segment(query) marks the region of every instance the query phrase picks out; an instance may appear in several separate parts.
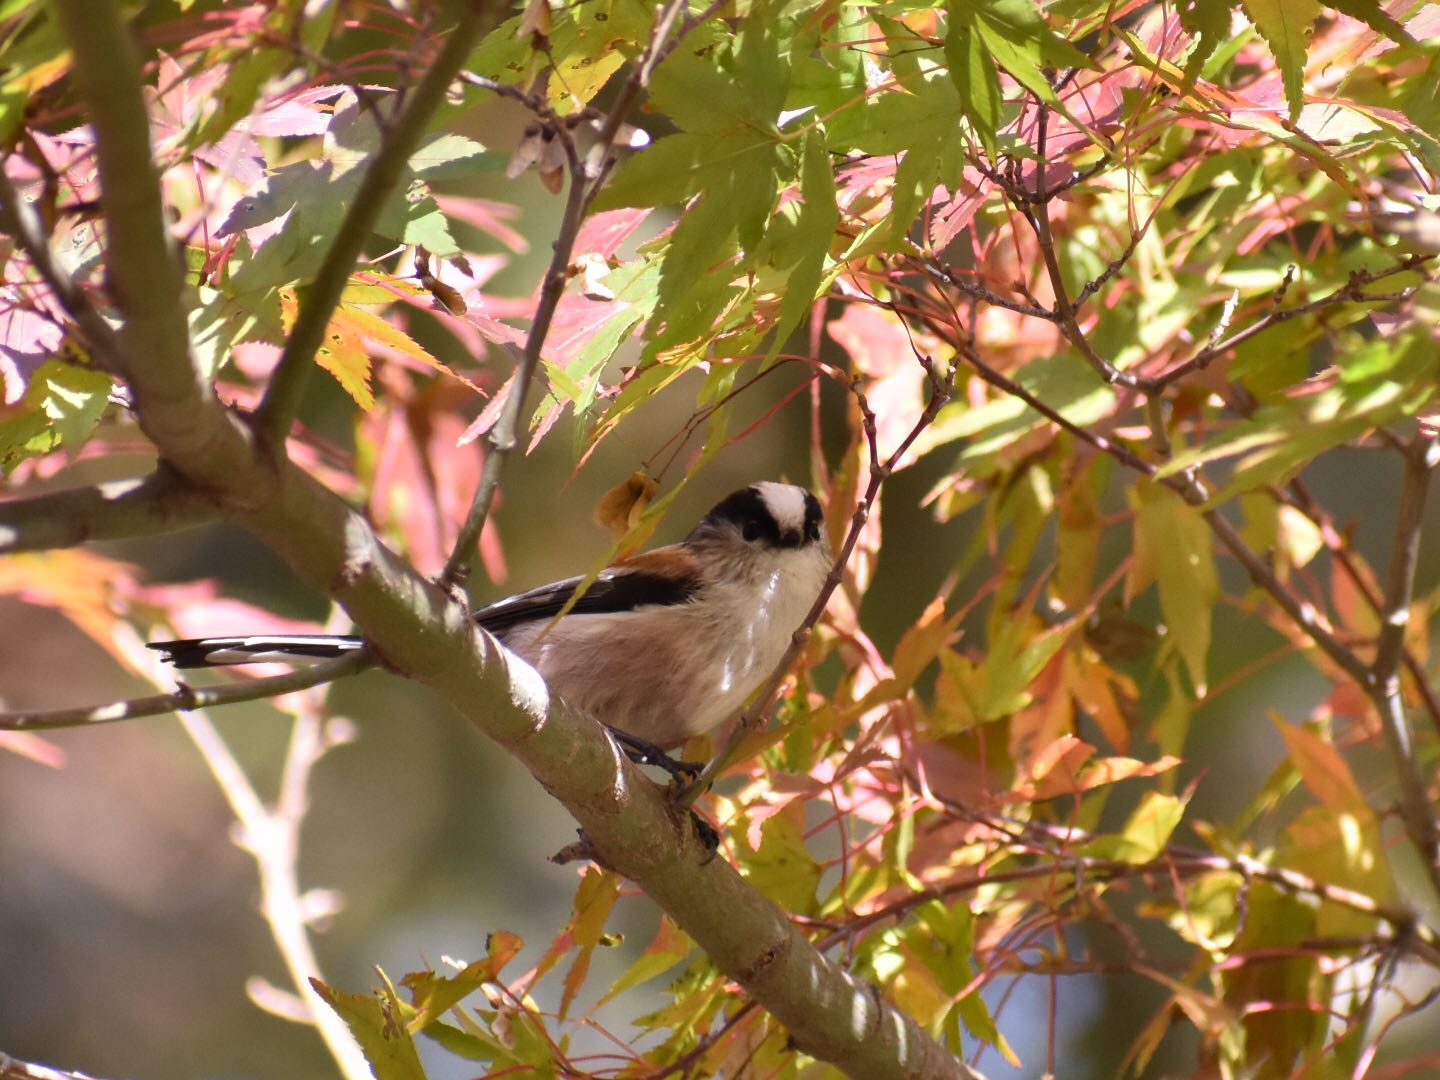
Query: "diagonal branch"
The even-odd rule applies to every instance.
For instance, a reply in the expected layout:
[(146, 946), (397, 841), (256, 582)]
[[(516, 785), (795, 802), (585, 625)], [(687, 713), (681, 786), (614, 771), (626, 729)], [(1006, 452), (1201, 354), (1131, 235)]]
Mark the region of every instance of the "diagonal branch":
[(617, 748), (601, 727), (552, 699), (538, 674), (474, 625), (465, 608), (383, 546), (365, 520), (300, 469), (282, 463), (277, 497), (246, 515), (247, 522), (310, 586), (331, 593), (346, 609), (385, 666), (428, 685), (520, 761), (580, 823), (592, 848), (612, 867), (648, 893), (721, 969), (785, 1025), (799, 1049), (866, 1080), (972, 1077), (976, 1075), (868, 986), (822, 956), (781, 910), (742, 879), (726, 861), (712, 858), (687, 816)]
[(388, 128), (383, 129), (380, 147), (368, 164), (356, 194), (337, 231), (312, 282), (301, 290), (299, 311), (255, 417), (256, 426), (274, 442), (282, 441), (299, 406), (300, 396), (331, 317), (366, 242), (370, 239), (384, 206), (395, 191), (432, 117), (477, 42), (490, 26), (500, 6), (478, 0), (463, 5), (460, 20), (445, 36), (445, 44)]
[(11, 234), (55, 299), (75, 323), (85, 344), (104, 368), (118, 374), (119, 356), (115, 332), (95, 309), (56, 259), (43, 230), (39, 215), (23, 200), (0, 163), (0, 231)]
[(186, 456), (205, 453), (207, 426), (193, 419), (215, 400), (212, 388), (198, 374), (191, 361), (182, 287), (181, 259), (168, 230), (157, 170), (153, 163), (149, 123), (141, 89), (141, 63), (130, 32), (114, 0), (55, 0), (54, 6), (74, 57), (71, 73), (96, 134), (96, 153), (104, 215), (107, 279), (116, 309), (124, 319), (117, 335), (124, 350), (123, 372), (128, 378), (143, 370), (151, 377), (131, 380), (137, 406), (152, 400), (166, 403), (165, 410), (142, 412), (142, 422), (165, 428), (151, 435)]
[(1145, 382), (1145, 388), (1152, 393), (1162, 390), (1195, 371), (1204, 370), (1217, 358), (1274, 326), (1292, 319), (1347, 302), (1393, 302), (1411, 294), (1414, 288), (1400, 290), (1397, 294), (1378, 296), (1364, 293), (1364, 287), (1377, 281), (1403, 273), (1421, 270), (1438, 256), (1432, 254), (1410, 255), (1391, 266), (1372, 271), (1354, 271), (1346, 284), (1317, 299), (1289, 308), (1275, 308), (1248, 326), (1219, 341), (1209, 344), (1193, 356)]
[(99, 1080), (92, 1075), (76, 1071), (59, 1069), (47, 1065), (19, 1060), (0, 1050), (0, 1080)]
[(0, 502), (0, 555), (71, 547), (89, 541), (112, 540), (172, 532), (217, 520), (221, 513), (217, 504), (184, 484), (175, 474), (162, 467), (142, 480), (123, 480)]
[(136, 414), (143, 431), (186, 479), (217, 491), (243, 492), (250, 501), (262, 499), (273, 478), (255, 468), (249, 433), (220, 405), (212, 386), (192, 363), (182, 293), (181, 262), (167, 229), (159, 177), (153, 163), (139, 57), (114, 0), (54, 0), (74, 60), (72, 74), (95, 135), (104, 222), (106, 279), (122, 323), (116, 335), (122, 354), (117, 364), (130, 386)]
[[(797, 1048), (865, 1080), (953, 1080), (977, 1075), (868, 985), (820, 954), (784, 912), (708, 851), (686, 814), (621, 754), (602, 728), (551, 699), (540, 676), (474, 625), (464, 607), (384, 546), (364, 518), (303, 470), (282, 457), (256, 455), (244, 426), (231, 417), (188, 366), (181, 320), (179, 336), (166, 336), (169, 323), (155, 322), (147, 331), (169, 352), (143, 353), (147, 335), (122, 333), (121, 342), (133, 367), (141, 425), (184, 478), (205, 481), (220, 503), (286, 561), (305, 583), (340, 602), (383, 665), (426, 684), (522, 762), (583, 826), (587, 839), (604, 860), (647, 892), (718, 965), (787, 1028)], [(92, 109), (105, 160), (106, 218), (117, 223), (134, 211), (143, 223), (160, 207), (157, 177), (148, 165), (131, 177), (115, 171), (117, 148), (149, 157), (136, 63), (112, 3), (58, 0), (76, 48), (78, 71), (92, 69), (86, 104), (98, 97), (134, 98), (134, 112)], [(111, 66), (92, 41), (78, 44), (99, 23), (107, 28), (98, 37), (127, 52), (126, 61)], [(128, 288), (139, 283), (135, 259), (127, 252), (114, 268)], [(167, 394), (166, 373), (183, 385)]]

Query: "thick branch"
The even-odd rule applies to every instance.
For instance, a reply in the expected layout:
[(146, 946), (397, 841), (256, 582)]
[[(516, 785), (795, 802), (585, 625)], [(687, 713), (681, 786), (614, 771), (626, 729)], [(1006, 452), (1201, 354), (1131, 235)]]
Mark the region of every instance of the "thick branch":
[(141, 65), (130, 34), (114, 0), (55, 0), (54, 6), (75, 57), (71, 73), (95, 132), (105, 234), (107, 282), (123, 322), (118, 335), (125, 354), (121, 365), (130, 381), (144, 430), (173, 457), (204, 462), (215, 430), (206, 420), (215, 401), (213, 390), (191, 363), (182, 287), (181, 260), (168, 232), (158, 176), (152, 161), (150, 131), (141, 88)]
[(87, 541), (114, 540), (176, 531), (214, 521), (221, 515), (218, 506), (178, 481), (176, 475), (162, 468), (144, 479), (117, 481), (32, 497), (0, 502), (0, 555), (71, 547)]
[[(309, 585), (341, 602), (382, 663), (437, 690), (465, 716), (516, 755), (583, 825), (589, 841), (606, 862), (636, 882), (734, 979), (788, 1028), (798, 1048), (865, 1080), (943, 1080), (976, 1075), (869, 987), (823, 957), (776, 906), (742, 880), (728, 863), (711, 857), (684, 813), (619, 752), (602, 728), (552, 701), (537, 674), (476, 628), (466, 610), (383, 546), (363, 518), (302, 470), (285, 460), (268, 461), (253, 453), (245, 429), (227, 414), (189, 366), (175, 289), (176, 273), (160, 223), (157, 179), (148, 163), (148, 147), (135, 58), (112, 4), (59, 0), (73, 42), (100, 143), (115, 281), (124, 283), (126, 314), (145, 325), (123, 337), (142, 425), (182, 476), (207, 483), (222, 504), (282, 556)], [(152, 294), (173, 307), (168, 320), (128, 296), (139, 281), (137, 251), (118, 251), (119, 233), (138, 232)], [(153, 289), (152, 272), (162, 273), (162, 287)], [(129, 153), (126, 174), (116, 153)], [(118, 63), (105, 49), (124, 52)], [(166, 388), (166, 375), (183, 388)]]
[(444, 47), (407, 98), (402, 111), (384, 132), (380, 147), (367, 165), (362, 181), (313, 281), (301, 291), (299, 312), (256, 415), (257, 426), (275, 440), (282, 440), (298, 407), (303, 387), (331, 316), (365, 243), (370, 239), (383, 208), (396, 189), (434, 113), (442, 103), (446, 91), (490, 23), (489, 4), (476, 2), (464, 5), (458, 24), (446, 34)]
[(339, 599), (386, 666), (434, 688), (465, 716), (518, 757), (583, 826), (587, 839), (608, 865), (637, 883), (711, 956), (715, 964), (786, 1025), (799, 1048), (865, 1080), (967, 1077), (975, 1075), (875, 992), (821, 956), (781, 910), (743, 881), (726, 861), (710, 858), (687, 816), (622, 755), (603, 729), (550, 699), (540, 676), (475, 627), (464, 609), (382, 545), (359, 516), (297, 468), (285, 468), (279, 497), (248, 516), (250, 525), (311, 585)]
[(49, 1066), (23, 1061), (12, 1057), (0, 1051), (0, 1080), (98, 1080), (89, 1074), (73, 1071), (58, 1069)]

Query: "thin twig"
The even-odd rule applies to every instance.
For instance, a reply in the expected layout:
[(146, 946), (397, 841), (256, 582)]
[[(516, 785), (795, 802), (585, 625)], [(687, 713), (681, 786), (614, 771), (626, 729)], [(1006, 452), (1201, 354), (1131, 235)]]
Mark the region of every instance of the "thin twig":
[(61, 308), (76, 324), (81, 340), (104, 369), (114, 374), (122, 374), (117, 335), (55, 258), (37, 213), (25, 202), (0, 163), (0, 230), (12, 236)]
[(966, 342), (959, 345), (960, 353), (982, 380), (1028, 405), (1037, 412), (1082, 441), (1115, 458), (1131, 468), (1147, 476), (1154, 476), (1157, 467), (1146, 461), (1123, 444), (1074, 423), (1018, 383), (997, 371), (982, 360), (972, 343)]
[(175, 692), (117, 701), (103, 705), (34, 713), (0, 713), (0, 730), (31, 731), (83, 727), (175, 712), (183, 713), (196, 709), (273, 697), (331, 682), (364, 669), (372, 660), (364, 650), (358, 650), (340, 658), (277, 676), (207, 687), (193, 687), (183, 684)]
[[(1403, 622), (1395, 632), (1394, 655), (1388, 658), (1393, 693), (1381, 689), (1375, 679), (1376, 670), (1366, 665), (1329, 625), (1322, 613), (1300, 598), (1280, 580), (1268, 563), (1250, 547), (1218, 509), (1205, 506), (1209, 494), (1193, 469), (1158, 479), (1198, 509), (1217, 539), (1248, 572), (1253, 582), (1264, 590), (1330, 660), (1372, 697), (1381, 714), (1386, 739), (1401, 787), (1403, 815), (1407, 832), (1419, 849), (1435, 890), (1440, 894), (1440, 868), (1435, 864), (1440, 835), (1413, 748), (1413, 736), (1404, 713), (1396, 670), (1403, 641)], [(1067, 420), (1022, 387), (987, 367), (970, 344), (961, 346), (961, 353), (984, 380), (1018, 397), (1066, 431), (1148, 476), (1154, 476), (1157, 468), (1120, 445)], [(1422, 467), (1426, 478), (1434, 463), (1428, 440), (1412, 462), (1407, 492), (1417, 505), (1402, 512), (1396, 554), (1392, 562), (1392, 589), (1397, 564), (1404, 580), (1413, 581), (1415, 552), (1400, 550), (1400, 542), (1418, 543), (1419, 518), (1426, 488), (1417, 478)], [(1399, 609), (1393, 597), (1387, 603), (1387, 625)], [(1402, 590), (1407, 613), (1411, 593)]]
[[(516, 441), (526, 398), (567, 282), (573, 250), (587, 209), (604, 177), (604, 164), (618, 130), (648, 84), (655, 65), (680, 40), (667, 44), (665, 40), (686, 0), (671, 0), (659, 17), (654, 30), (631, 75), (601, 127), (596, 147), (590, 152), (591, 168), (582, 162), (568, 129), (542, 101), (531, 102), (542, 122), (547, 123), (566, 151), (569, 177), (565, 207), (530, 329), (502, 412), (488, 438), (489, 448), (478, 484), (465, 519), (439, 580), (442, 587), (451, 588), (466, 577), (498, 487), (503, 466)], [(680, 37), (698, 24), (688, 21), (681, 28)]]
[(443, 104), (445, 93), (491, 21), (490, 10), (495, 4), (463, 4), (458, 24), (445, 35), (445, 43), (388, 128), (382, 128), (381, 145), (366, 167), (362, 180), (312, 282), (301, 290), (298, 314), (254, 418), (256, 428), (276, 443), (282, 441), (298, 408), (303, 388), (331, 317), (364, 246), (369, 241), (383, 209), (401, 179), (435, 111)]
[(715, 1045), (724, 1038), (749, 1015), (759, 1007), (753, 999), (746, 1002), (714, 1030), (701, 1038), (693, 1049), (659, 1072), (652, 1075), (648, 1080), (661, 1080), (677, 1074), (688, 1074)]
[[(1202, 515), (1218, 539), (1247, 570), (1255, 584), (1264, 589), (1332, 661), (1360, 685), (1368, 689), (1369, 669), (1337, 635), (1314, 608), (1294, 595), (1277, 576), (1262, 557), (1243, 540), (1226, 518), (1213, 508), (1204, 508), (1209, 494), (1192, 470), (1178, 475), (1159, 477), (1158, 481), (1173, 490), (1191, 505), (1201, 509)], [(1154, 478), (1158, 468), (1123, 445), (1072, 422), (1017, 383), (995, 371), (981, 360), (972, 345), (963, 344), (960, 352), (983, 380), (1018, 398), (1072, 435), (1148, 477)]]
[[(1384, 600), (1368, 575), (1362, 572), (1354, 553), (1344, 539), (1332, 516), (1313, 498), (1300, 477), (1290, 480), (1285, 490), (1272, 489), (1272, 495), (1278, 500), (1300, 512), (1316, 526), (1325, 547), (1373, 612), (1383, 618)], [(1413, 649), (1405, 646), (1402, 650), (1402, 659), (1434, 727), (1440, 734), (1440, 700), (1431, 686), (1428, 675)]]
[(1051, 322), (1058, 322), (1058, 316), (1052, 310), (1036, 305), (1009, 299), (975, 282), (967, 280), (934, 257), (920, 257), (916, 260), (927, 274), (977, 300), (1021, 314)]
[(699, 777), (677, 796), (677, 802), (686, 805), (693, 803), (729, 764), (734, 751), (746, 735), (760, 726), (769, 714), (786, 676), (843, 577), (847, 565), (884, 482), (888, 479), (912, 444), (934, 420), (939, 411), (950, 397), (954, 374), (948, 379), (938, 376), (928, 361), (923, 361), (930, 385), (930, 396), (919, 418), (887, 458), (881, 459), (876, 439), (876, 418), (859, 386), (852, 383), (851, 390), (860, 409), (863, 429), (869, 449), (870, 466), (867, 488), (857, 503), (847, 534), (817, 597), (805, 619), (793, 633), (785, 653), (770, 675), (751, 699), (751, 704), (742, 712), (728, 741), (713, 757)]
[(1419, 269), (1437, 256), (1433, 254), (1410, 255), (1392, 266), (1375, 271), (1354, 271), (1346, 284), (1315, 300), (1289, 308), (1272, 310), (1252, 324), (1222, 340), (1208, 345), (1195, 355), (1153, 378), (1144, 381), (1145, 388), (1151, 392), (1162, 390), (1195, 371), (1203, 370), (1218, 357), (1280, 323), (1345, 302), (1392, 302), (1407, 297), (1413, 290), (1409, 289), (1381, 296), (1367, 294), (1362, 291), (1364, 286), (1394, 275)]
[[(1095, 837), (1068, 827), (1062, 849), (1046, 843), (1043, 832), (1030, 823), (1020, 823), (1025, 841), (1046, 854), (1049, 861), (998, 871), (978, 870), (973, 876), (928, 886), (837, 926), (816, 945), (824, 950), (883, 921), (900, 918), (916, 907), (932, 900), (943, 900), (994, 885), (1011, 882), (1054, 878), (1058, 871), (1077, 875), (1077, 883), (1087, 877), (1097, 882), (1175, 873), (1185, 877), (1200, 873), (1230, 872), (1249, 880), (1263, 880), (1289, 893), (1333, 904), (1383, 921), (1392, 928), (1391, 940), (1433, 966), (1440, 967), (1440, 935), (1405, 909), (1386, 905), (1361, 892), (1325, 882), (1285, 867), (1272, 865), (1240, 852), (1232, 855), (1171, 846), (1155, 859), (1141, 864), (1078, 854), (1074, 846)], [(988, 817), (956, 807), (965, 819), (989, 824)]]
[(1431, 472), (1440, 459), (1440, 444), (1419, 434), (1404, 453), (1405, 466), (1376, 656), (1366, 686), (1379, 712), (1381, 724), (1400, 787), (1402, 816), (1411, 839), (1418, 847), (1433, 887), (1440, 895), (1440, 834), (1414, 741), (1414, 734), (1402, 700), (1400, 670), (1405, 634), (1409, 622), (1425, 503)]
[(1136, 386), (1135, 376), (1119, 369), (1099, 355), (1079, 325), (1076, 315), (1077, 308), (1070, 300), (1056, 251), (1049, 213), (1049, 197), (1045, 194), (1044, 171), (1046, 165), (1045, 148), (1048, 108), (1041, 104), (1038, 119), (1038, 152), (1040, 160), (1037, 166), (1037, 194), (1032, 203), (1033, 209), (1017, 204), (1034, 231), (1055, 299), (1054, 314), (1063, 333), (1084, 359), (1108, 385)]

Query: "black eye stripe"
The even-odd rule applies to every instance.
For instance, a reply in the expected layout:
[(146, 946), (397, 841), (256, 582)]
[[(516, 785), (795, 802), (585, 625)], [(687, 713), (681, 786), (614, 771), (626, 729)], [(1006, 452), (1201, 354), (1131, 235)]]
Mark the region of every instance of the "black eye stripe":
[(807, 541), (819, 541), (823, 522), (823, 514), (819, 502), (811, 492), (805, 492), (805, 511), (804, 536)]
[(726, 529), (738, 534), (747, 542), (782, 548), (798, 548), (806, 543), (819, 540), (822, 520), (819, 503), (810, 492), (804, 492), (804, 522), (786, 520), (784, 529), (775, 517), (775, 511), (767, 502), (760, 488), (752, 486), (733, 493), (714, 507), (691, 535), (698, 536)]

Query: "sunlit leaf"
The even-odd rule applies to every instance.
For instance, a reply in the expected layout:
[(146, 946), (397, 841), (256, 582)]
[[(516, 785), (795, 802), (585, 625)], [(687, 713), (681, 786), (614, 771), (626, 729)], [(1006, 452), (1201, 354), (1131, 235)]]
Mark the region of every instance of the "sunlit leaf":
[(309, 983), (317, 995), (344, 1021), (363, 1051), (378, 1080), (423, 1080), (425, 1075), (415, 1047), (401, 1015), (401, 1004), (387, 990), (371, 994), (357, 994), (335, 990), (313, 977)]
[(1313, 27), (1321, 9), (1317, 0), (1243, 0), (1245, 8), (1270, 46), (1283, 76), (1291, 121), (1298, 119), (1303, 105), (1303, 72), (1306, 53)]
[(1212, 609), (1219, 591), (1210, 529), (1197, 509), (1184, 502), (1177, 494), (1160, 484), (1141, 483), (1135, 490), (1136, 509), (1135, 540), (1138, 553), (1126, 586), (1127, 599), (1134, 596), (1153, 579), (1157, 584), (1168, 633), (1180, 654), (1200, 697), (1205, 693), (1207, 656), (1210, 648)]

